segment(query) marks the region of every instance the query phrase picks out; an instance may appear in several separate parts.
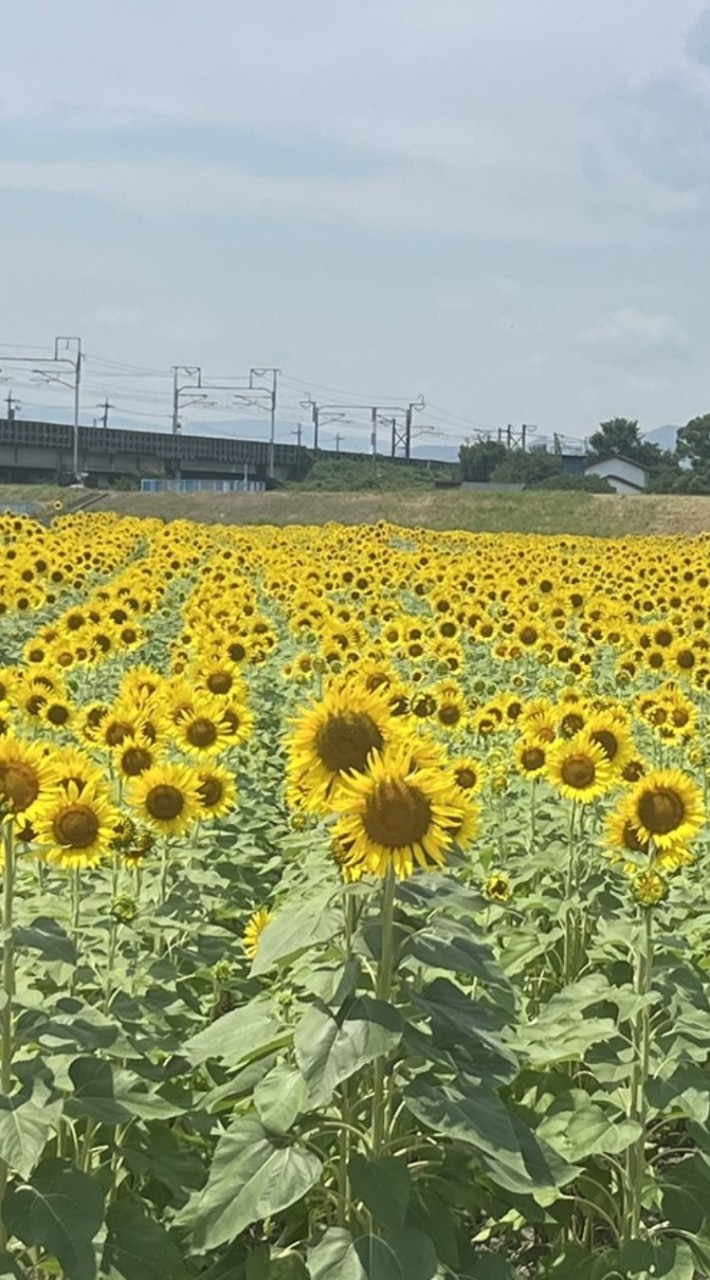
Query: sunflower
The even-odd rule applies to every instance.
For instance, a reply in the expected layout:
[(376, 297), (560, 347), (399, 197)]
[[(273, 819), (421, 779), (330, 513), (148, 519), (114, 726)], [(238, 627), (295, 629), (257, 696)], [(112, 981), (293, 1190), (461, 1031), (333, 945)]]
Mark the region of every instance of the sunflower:
[(153, 744), (143, 734), (139, 734), (127, 738), (118, 746), (114, 750), (112, 754), (118, 773), (125, 778), (133, 778), (138, 776), (155, 764), (160, 753), (155, 748)]
[(195, 756), (208, 756), (220, 754), (226, 750), (233, 739), (225, 722), (222, 705), (211, 699), (203, 700), (189, 709), (179, 712), (175, 718), (174, 737), (178, 746), (185, 752)]
[(95, 866), (110, 848), (118, 815), (105, 794), (98, 789), (84, 787), (81, 791), (75, 783), (70, 782), (65, 789), (52, 790), (32, 809), (32, 822), (41, 851), (48, 861), (65, 868), (85, 868)]
[(200, 813), (199, 775), (195, 769), (186, 765), (173, 763), (160, 763), (152, 766), (130, 783), (127, 796), (128, 803), (138, 811), (142, 820), (154, 829), (165, 835), (182, 835), (189, 829)]
[(462, 791), (467, 798), (473, 797), (481, 788), (484, 778), (484, 769), (480, 762), (473, 756), (457, 757), (450, 761), (450, 765), (456, 786)]
[(484, 885), (484, 892), (490, 900), (503, 902), (508, 901), (512, 892), (509, 879), (506, 873), (501, 871), (492, 871)]
[(514, 760), (517, 771), (524, 777), (531, 780), (541, 776), (545, 771), (550, 746), (547, 741), (536, 736), (527, 736), (522, 738), (516, 743), (514, 751)]
[(567, 740), (559, 742), (550, 749), (547, 762), (546, 776), (565, 798), (586, 803), (593, 801), (606, 792), (614, 783), (614, 771), (602, 747), (582, 732)]
[(40, 717), (50, 731), (58, 732), (70, 729), (74, 713), (74, 710), (70, 701), (64, 697), (50, 696), (40, 710)]
[(622, 771), (625, 765), (634, 757), (635, 747), (626, 717), (621, 713), (610, 710), (594, 713), (588, 718), (585, 725), (585, 732), (591, 740), (600, 746), (616, 771)]
[(220, 765), (215, 764), (208, 766), (200, 766), (198, 770), (198, 787), (200, 814), (215, 818), (222, 817), (234, 810), (237, 798), (237, 788), (234, 775)]
[(460, 790), (456, 789), (449, 772), (441, 769), (412, 769), (410, 756), (405, 746), (397, 746), (372, 753), (367, 771), (353, 774), (342, 780), (336, 807), (341, 814), (333, 829), (333, 834), (348, 850), (348, 863), (383, 878), (391, 865), (400, 879), (411, 875), (415, 867), (431, 870), (443, 865), (465, 817)]
[(440, 728), (450, 733), (459, 731), (464, 728), (466, 720), (466, 705), (463, 692), (459, 689), (448, 684), (444, 687), (439, 687), (435, 692), (437, 696), (437, 704), (435, 714), (435, 720)]
[(656, 769), (649, 772), (638, 781), (629, 795), (628, 804), (633, 823), (641, 839), (653, 841), (654, 847), (660, 850), (684, 843), (696, 835), (705, 821), (705, 810), (701, 790), (693, 780), (677, 769)]
[(224, 741), (227, 747), (235, 746), (247, 741), (252, 732), (254, 724), (254, 715), (245, 704), (237, 699), (224, 697), (219, 703), (219, 715), (220, 731), (224, 736)]
[(0, 739), (0, 808), (15, 815), (23, 813), (38, 800), (47, 784), (48, 778), (48, 767), (45, 749), (40, 743), (24, 741), (10, 732)]
[(335, 797), (339, 787), (351, 772), (361, 774), (366, 770), (371, 752), (382, 751), (393, 738), (395, 731), (385, 691), (368, 692), (352, 682), (346, 685), (332, 685), (320, 702), (308, 706), (301, 712), (288, 739), (290, 779), (305, 793), (307, 806), (313, 810), (325, 809)]
[(252, 914), (245, 928), (242, 941), (245, 953), (251, 959), (255, 958), (262, 933), (272, 918), (272, 914), (267, 908), (261, 907)]

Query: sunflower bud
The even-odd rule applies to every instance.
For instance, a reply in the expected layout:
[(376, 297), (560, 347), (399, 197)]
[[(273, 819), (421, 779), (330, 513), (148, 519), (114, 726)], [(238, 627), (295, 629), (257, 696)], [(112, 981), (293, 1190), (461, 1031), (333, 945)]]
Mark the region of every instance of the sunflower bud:
[(111, 914), (113, 919), (121, 923), (129, 923), (135, 918), (138, 909), (136, 901), (128, 895), (121, 895), (113, 900), (111, 907)]
[(655, 906), (664, 900), (668, 893), (668, 885), (666, 879), (656, 871), (650, 870), (643, 870), (635, 874), (631, 881), (631, 892), (636, 901), (641, 905), (647, 907)]

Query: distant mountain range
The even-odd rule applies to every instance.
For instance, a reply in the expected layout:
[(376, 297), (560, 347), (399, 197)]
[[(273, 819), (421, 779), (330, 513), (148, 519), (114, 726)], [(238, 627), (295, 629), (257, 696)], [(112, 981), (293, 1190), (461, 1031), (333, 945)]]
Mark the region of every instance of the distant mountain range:
[(662, 449), (672, 451), (675, 449), (677, 432), (679, 428), (673, 425), (665, 425), (648, 432), (642, 432), (643, 438), (647, 443), (656, 444)]

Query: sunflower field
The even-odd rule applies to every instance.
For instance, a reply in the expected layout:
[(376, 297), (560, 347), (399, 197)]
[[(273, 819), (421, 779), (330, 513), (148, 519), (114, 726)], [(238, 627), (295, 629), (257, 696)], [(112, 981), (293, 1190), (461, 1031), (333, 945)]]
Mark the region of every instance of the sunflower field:
[(28, 1280), (592, 1280), (695, 1280), (710, 1275), (710, 905), (706, 811), (710, 768), (710, 538), (586, 539), (431, 532), (392, 526), (252, 529), (87, 514), (58, 516), (48, 528), (25, 517), (0, 516), (0, 845), (2, 857), (0, 1011), (0, 1276)]

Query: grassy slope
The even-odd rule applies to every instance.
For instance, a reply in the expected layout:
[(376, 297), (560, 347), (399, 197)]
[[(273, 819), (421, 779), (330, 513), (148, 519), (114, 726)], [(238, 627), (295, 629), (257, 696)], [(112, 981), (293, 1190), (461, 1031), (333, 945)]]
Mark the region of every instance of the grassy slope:
[(277, 492), (265, 494), (111, 494), (99, 507), (124, 513), (242, 524), (320, 524), (330, 521), (350, 524), (375, 522), (382, 519), (404, 526), (499, 532), (563, 533), (606, 536), (657, 533), (695, 533), (710, 529), (710, 498), (650, 496), (636, 498), (576, 493), (535, 492), (515, 494), (484, 494), (461, 490), (444, 490), (422, 493), (349, 493)]
[[(404, 526), (423, 526), (436, 529), (463, 529), (477, 531), (559, 533), (606, 536), (640, 534), (696, 533), (710, 530), (710, 497), (669, 496), (623, 497), (577, 493), (536, 492), (509, 494), (486, 494), (462, 490), (436, 490), (423, 493), (379, 493), (277, 492), (265, 494), (171, 494), (109, 493), (95, 503), (95, 510), (113, 510), (125, 514), (222, 523), (292, 525), (335, 521), (348, 524), (369, 523), (382, 519)], [(0, 487), (0, 511), (4, 502), (37, 502), (39, 512), (50, 513), (52, 501), (59, 496), (68, 511), (84, 499), (79, 491), (20, 485)], [(94, 491), (86, 491), (86, 497), (99, 497)]]

